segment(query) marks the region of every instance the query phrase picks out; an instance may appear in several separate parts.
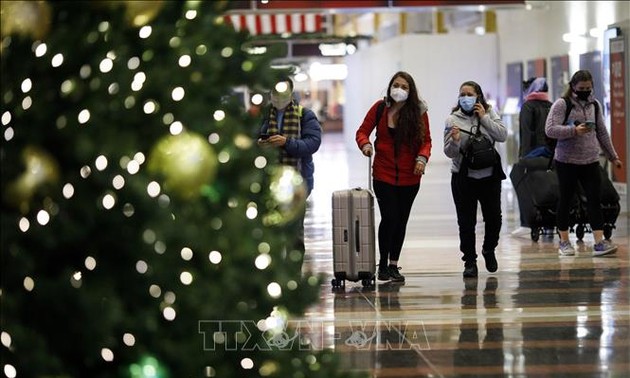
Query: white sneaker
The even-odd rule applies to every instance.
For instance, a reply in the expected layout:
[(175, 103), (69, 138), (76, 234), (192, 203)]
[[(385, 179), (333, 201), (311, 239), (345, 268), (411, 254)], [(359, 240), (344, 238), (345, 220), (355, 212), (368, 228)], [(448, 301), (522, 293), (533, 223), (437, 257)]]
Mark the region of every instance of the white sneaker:
[(602, 256), (610, 254), (615, 253), (617, 249), (617, 246), (612, 244), (609, 240), (603, 240), (598, 243), (595, 244), (593, 248), (593, 255), (596, 256)]
[(525, 227), (519, 227), (511, 233), (511, 236), (514, 237), (530, 237), (531, 235), (531, 228)]
[(575, 250), (570, 241), (560, 241), (559, 244), (559, 255), (562, 256), (571, 256), (575, 255)]

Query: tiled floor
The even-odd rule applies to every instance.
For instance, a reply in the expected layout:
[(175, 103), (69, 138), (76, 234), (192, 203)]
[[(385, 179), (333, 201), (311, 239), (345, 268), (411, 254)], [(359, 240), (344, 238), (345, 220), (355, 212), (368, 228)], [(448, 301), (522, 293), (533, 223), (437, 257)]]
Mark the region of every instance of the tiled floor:
[[(345, 370), (366, 370), (375, 377), (436, 377), (471, 376), (548, 377), (554, 376), (583, 377), (630, 377), (630, 333), (628, 215), (624, 210), (613, 233), (613, 241), (620, 247), (614, 256), (594, 258), (590, 253), (593, 242), (592, 234), (587, 232), (574, 257), (558, 257), (556, 236), (544, 236), (536, 243), (527, 238), (514, 238), (509, 235), (518, 225), (518, 209), (514, 192), (509, 179), (503, 183), (503, 228), (498, 249), (499, 272), (488, 274), (480, 260), (478, 279), (463, 280), (455, 213), (450, 190), (450, 174), (446, 163), (429, 164), (414, 205), (400, 262), (406, 280), (405, 284), (379, 283), (373, 288), (363, 288), (360, 283), (347, 282), (344, 290), (333, 290), (329, 282), (321, 288), (321, 301), (306, 314), (306, 320), (321, 325), (321, 339), (315, 341), (323, 347), (333, 347), (341, 353)], [(347, 151), (339, 134), (328, 133), (316, 158), (316, 188), (309, 200), (306, 230), (307, 251), (305, 269), (325, 274), (328, 282), (332, 276), (331, 192), (335, 190), (367, 185), (367, 160), (356, 150)], [(434, 144), (433, 154), (442, 154), (439, 141)], [(480, 247), (482, 228), (478, 224), (478, 242)]]

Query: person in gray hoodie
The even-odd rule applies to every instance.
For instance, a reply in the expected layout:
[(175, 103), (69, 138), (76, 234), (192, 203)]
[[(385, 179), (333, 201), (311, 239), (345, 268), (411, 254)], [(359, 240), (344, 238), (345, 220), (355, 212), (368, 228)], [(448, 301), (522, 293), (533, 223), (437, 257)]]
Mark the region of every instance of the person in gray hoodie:
[[(545, 130), (547, 136), (557, 139), (554, 158), (560, 191), (557, 212), (557, 227), (560, 235), (559, 252), (560, 256), (570, 256), (576, 253), (569, 239), (569, 213), (572, 200), (576, 192), (578, 182), (582, 185), (587, 199), (587, 210), (590, 224), (595, 240), (593, 255), (598, 256), (614, 253), (617, 248), (608, 240), (604, 240), (603, 231), (603, 217), (600, 205), (601, 179), (599, 161), (600, 146), (607, 159), (618, 167), (622, 166), (606, 128), (601, 105), (593, 96), (593, 78), (589, 70), (579, 70), (573, 74), (568, 87), (561, 98), (554, 102), (546, 121)], [(573, 105), (567, 117), (566, 115), (568, 100)]]
[(445, 122), (444, 141), (444, 154), (452, 159), (451, 170), (451, 187), (457, 215), (460, 243), (460, 249), (463, 254), (464, 268), (463, 277), (477, 277), (478, 273), (476, 262), (477, 257), (475, 228), (477, 219), (477, 203), (481, 205), (485, 227), (482, 252), (488, 272), (495, 272), (498, 268), (495, 252), (498, 242), (502, 222), (501, 205), (501, 180), (506, 178), (497, 152), (495, 163), (491, 166), (479, 169), (471, 169), (462, 155), (471, 138), (470, 134), (479, 130), (493, 142), (506, 142), (507, 130), (500, 117), (486, 101), (480, 85), (473, 81), (466, 81), (460, 86), (458, 102)]

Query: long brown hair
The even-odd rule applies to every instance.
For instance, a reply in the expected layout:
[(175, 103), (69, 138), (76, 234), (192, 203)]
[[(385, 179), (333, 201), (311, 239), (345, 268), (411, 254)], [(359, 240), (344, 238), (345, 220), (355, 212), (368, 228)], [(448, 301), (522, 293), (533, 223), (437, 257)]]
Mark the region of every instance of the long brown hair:
[(404, 104), (399, 111), (397, 122), (397, 131), (394, 138), (396, 150), (404, 143), (408, 145), (412, 150), (416, 150), (424, 143), (425, 137), (425, 127), (421, 113), (420, 101), (416, 85), (411, 75), (403, 71), (399, 71), (392, 76), (387, 88), (387, 103), (393, 103), (394, 101), (390, 93), (392, 84), (396, 78), (400, 77), (409, 83), (409, 92), (408, 97)]
[(593, 85), (593, 78), (591, 73), (587, 70), (578, 70), (573, 74), (568, 86), (561, 97), (570, 98), (573, 92), (573, 88), (578, 82), (585, 81), (589, 81)]

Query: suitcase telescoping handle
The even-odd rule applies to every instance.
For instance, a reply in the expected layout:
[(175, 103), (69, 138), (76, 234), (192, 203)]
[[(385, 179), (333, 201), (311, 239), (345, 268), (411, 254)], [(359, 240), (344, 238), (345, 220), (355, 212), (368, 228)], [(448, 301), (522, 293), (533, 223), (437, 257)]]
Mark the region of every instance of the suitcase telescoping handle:
[(355, 229), (354, 227), (355, 233), (355, 247), (356, 253), (359, 253), (360, 251), (360, 244), (359, 219), (356, 219), (355, 222)]
[(373, 193), (372, 183), (371, 174), (372, 161), (372, 157), (370, 154), (368, 162), (368, 177), (367, 175), (368, 183), (368, 187), (370, 192)]
[[(359, 218), (355, 219), (355, 225), (354, 229), (355, 233), (355, 249), (356, 253), (360, 253), (360, 223)], [(373, 194), (372, 182), (371, 175), (372, 160), (372, 156), (370, 154), (368, 162), (368, 184), (369, 192)]]

